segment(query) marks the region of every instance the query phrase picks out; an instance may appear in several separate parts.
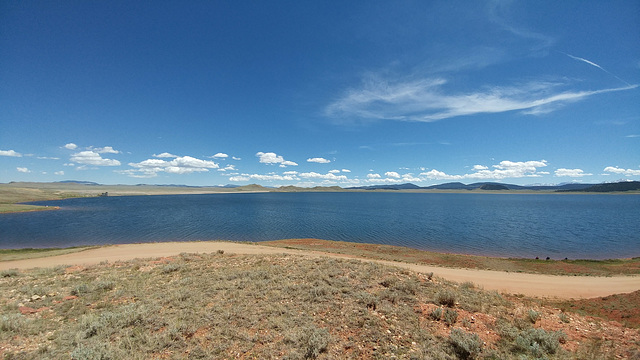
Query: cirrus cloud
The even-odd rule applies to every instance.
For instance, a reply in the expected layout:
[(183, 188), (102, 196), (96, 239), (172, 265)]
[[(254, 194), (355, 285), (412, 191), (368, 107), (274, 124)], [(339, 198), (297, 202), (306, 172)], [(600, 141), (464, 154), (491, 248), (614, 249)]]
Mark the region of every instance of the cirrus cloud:
[(519, 110), (529, 114), (538, 114), (550, 112), (567, 103), (583, 100), (594, 95), (636, 89), (638, 85), (587, 91), (573, 90), (561, 90), (568, 85), (558, 82), (536, 81), (508, 86), (490, 86), (466, 93), (447, 93), (444, 86), (449, 80), (442, 78), (426, 78), (401, 82), (390, 82), (374, 78), (367, 80), (361, 88), (351, 89), (339, 99), (325, 107), (325, 115), (334, 118), (359, 118), (363, 119), (429, 122), (461, 116), (491, 113), (499, 113)]

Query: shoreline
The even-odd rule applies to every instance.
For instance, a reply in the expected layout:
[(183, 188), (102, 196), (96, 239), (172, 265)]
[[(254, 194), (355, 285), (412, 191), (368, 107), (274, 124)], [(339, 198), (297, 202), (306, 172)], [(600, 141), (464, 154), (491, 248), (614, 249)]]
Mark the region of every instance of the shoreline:
[[(320, 193), (324, 192), (341, 193), (393, 193), (416, 194), (473, 194), (502, 195), (640, 195), (640, 191), (587, 192), (577, 191), (558, 192), (553, 190), (486, 190), (476, 189), (472, 190), (458, 189), (377, 189), (373, 190), (324, 187), (308, 188), (287, 187), (271, 188), (254, 185), (249, 185), (232, 188), (201, 186), (143, 185), (95, 185), (64, 183), (39, 183), (17, 182), (0, 184), (0, 207), (5, 206), (11, 207), (28, 202), (51, 201), (82, 197), (97, 197), (107, 192), (109, 197), (124, 196), (186, 195), (221, 194), (266, 193)], [(0, 210), (0, 214), (26, 212), (25, 210)]]
[(304, 250), (244, 243), (218, 242), (174, 242), (113, 245), (61, 255), (29, 259), (0, 262), (0, 270), (63, 266), (90, 266), (104, 262), (127, 261), (139, 258), (158, 258), (175, 256), (181, 253), (212, 253), (220, 250), (230, 254), (258, 255), (263, 254), (282, 254), (315, 257), (328, 257), (342, 259), (354, 259), (402, 268), (422, 273), (432, 273), (436, 276), (447, 280), (459, 282), (471, 282), (485, 289), (510, 294), (519, 294), (541, 298), (580, 299), (606, 296), (640, 290), (640, 276), (610, 276), (606, 277), (586, 276), (561, 276), (499, 271), (455, 268), (366, 258), (320, 251)]

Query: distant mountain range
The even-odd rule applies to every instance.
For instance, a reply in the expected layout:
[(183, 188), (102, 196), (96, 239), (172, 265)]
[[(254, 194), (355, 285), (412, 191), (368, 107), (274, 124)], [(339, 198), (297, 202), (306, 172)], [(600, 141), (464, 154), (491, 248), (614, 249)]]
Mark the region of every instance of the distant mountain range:
[(378, 185), (358, 187), (351, 187), (346, 189), (375, 190), (417, 190), (421, 189), (432, 190), (519, 190), (572, 192), (576, 191), (595, 192), (606, 192), (621, 191), (640, 190), (640, 181), (625, 182), (596, 184), (581, 184), (575, 183), (555, 185), (539, 185), (527, 186), (490, 182), (481, 182), (469, 184), (465, 184), (458, 182), (454, 182), (422, 187), (409, 183), (393, 185)]
[(74, 184), (91, 185), (101, 185), (95, 182), (87, 181), (68, 180), (63, 180), (65, 181), (58, 181), (55, 183), (69, 183)]
[[(453, 182), (436, 185), (421, 187), (411, 183), (387, 185), (378, 185), (355, 187), (342, 188), (338, 186), (332, 186), (328, 187), (318, 186), (311, 188), (305, 188), (294, 186), (268, 187), (255, 184), (247, 185), (237, 185), (229, 184), (225, 185), (203, 186), (175, 185), (176, 184), (158, 185), (139, 184), (135, 186), (177, 187), (194, 188), (220, 188), (235, 189), (239, 191), (280, 191), (284, 192), (313, 191), (369, 190), (469, 190), (504, 191), (512, 190), (570, 192), (616, 192), (640, 190), (640, 181), (623, 181), (614, 183), (590, 184), (571, 183), (554, 185), (532, 185), (526, 186), (492, 182), (481, 182), (469, 184), (464, 184), (460, 182)], [(67, 180), (57, 182), (60, 183), (90, 185), (101, 185), (95, 182), (85, 181)]]

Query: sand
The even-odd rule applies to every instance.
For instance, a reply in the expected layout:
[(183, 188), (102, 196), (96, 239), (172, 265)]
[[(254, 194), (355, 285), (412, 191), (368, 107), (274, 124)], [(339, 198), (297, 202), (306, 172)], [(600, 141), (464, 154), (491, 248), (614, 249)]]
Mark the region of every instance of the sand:
[[(561, 276), (503, 272), (499, 271), (464, 269), (459, 269), (367, 259), (361, 261), (370, 261), (403, 268), (422, 273), (432, 273), (437, 277), (458, 282), (470, 281), (486, 290), (493, 290), (509, 294), (520, 294), (536, 297), (570, 299), (601, 297), (621, 293), (629, 293), (640, 289), (640, 276), (630, 276), (594, 277), (590, 276)], [(119, 260), (123, 261), (139, 258), (150, 258), (174, 256), (184, 252), (189, 253), (209, 253), (222, 250), (227, 254), (292, 254), (316, 257), (323, 256), (338, 258), (353, 258), (348, 256), (321, 252), (288, 249), (250, 244), (223, 242), (167, 242), (161, 243), (131, 244), (107, 246), (69, 254), (33, 259), (0, 262), (0, 270), (15, 269), (25, 269), (39, 267), (51, 267), (61, 265), (91, 265), (106, 261), (113, 262)]]

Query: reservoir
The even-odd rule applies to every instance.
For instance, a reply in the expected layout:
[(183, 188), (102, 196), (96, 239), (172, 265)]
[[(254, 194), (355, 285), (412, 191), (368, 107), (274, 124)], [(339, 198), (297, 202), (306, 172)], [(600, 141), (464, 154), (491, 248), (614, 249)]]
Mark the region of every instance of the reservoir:
[(632, 195), (405, 193), (382, 192), (250, 193), (105, 197), (80, 198), (32, 203), (60, 207), (58, 211), (0, 214), (0, 248), (50, 247), (147, 242), (208, 240), (259, 241), (293, 238), (314, 238), (365, 243), (397, 245), (432, 251), (506, 257), (568, 259), (593, 259), (640, 257), (640, 197)]

